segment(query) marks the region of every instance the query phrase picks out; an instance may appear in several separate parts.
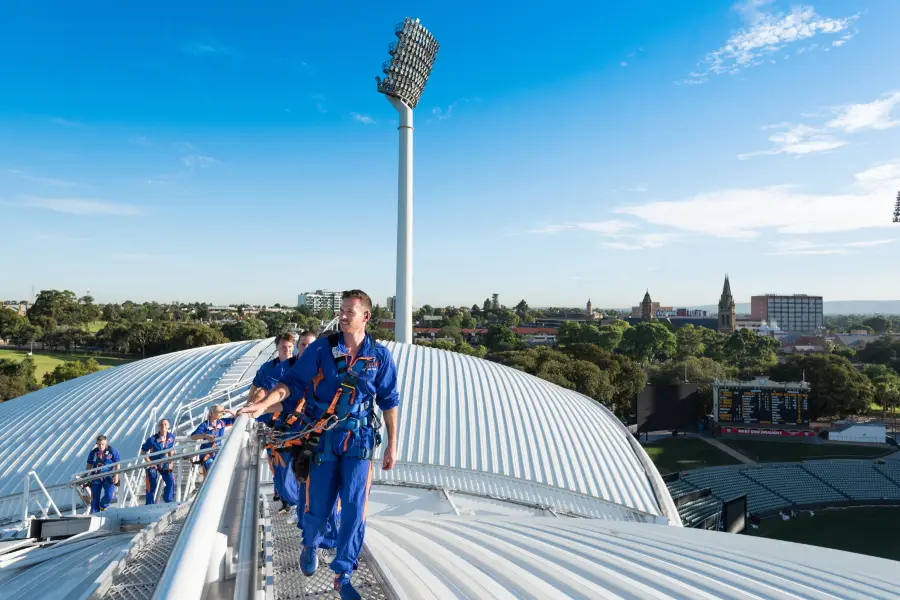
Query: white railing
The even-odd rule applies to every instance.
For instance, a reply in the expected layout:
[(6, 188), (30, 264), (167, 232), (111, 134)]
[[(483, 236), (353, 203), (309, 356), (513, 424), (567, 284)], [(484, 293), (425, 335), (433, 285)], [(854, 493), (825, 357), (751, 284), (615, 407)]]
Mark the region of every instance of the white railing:
[[(50, 508), (54, 511), (58, 517), (62, 516), (59, 510), (47, 489), (43, 484), (35, 471), (29, 471), (24, 478), (24, 485), (22, 501), (22, 518), (23, 522), (27, 522), (29, 514), (29, 507), (32, 500), (40, 507), (41, 518), (47, 518)], [(40, 489), (33, 491), (41, 493), (47, 501), (47, 505), (45, 506), (37, 493), (32, 494), (31, 485), (32, 478), (37, 484)]]
[(207, 578), (201, 574), (209, 573), (209, 565), (213, 557), (215, 541), (220, 536), (219, 529), (233, 475), (243, 448), (247, 440), (245, 435), (252, 421), (247, 415), (241, 415), (236, 420), (219, 452), (215, 462), (193, 503), (172, 551), (168, 562), (153, 595), (153, 600), (180, 600), (200, 598)]

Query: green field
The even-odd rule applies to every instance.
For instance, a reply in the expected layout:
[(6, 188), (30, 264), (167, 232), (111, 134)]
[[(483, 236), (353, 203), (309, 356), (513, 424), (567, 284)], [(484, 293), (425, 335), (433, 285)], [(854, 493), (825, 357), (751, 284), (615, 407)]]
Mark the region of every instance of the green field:
[(891, 448), (841, 444), (811, 443), (768, 440), (743, 440), (724, 438), (719, 438), (721, 442), (738, 451), (756, 462), (796, 462), (804, 460), (809, 460), (833, 458), (859, 458), (863, 459), (880, 457), (892, 453), (895, 449)]
[(777, 516), (763, 520), (759, 530), (747, 529), (750, 535), (806, 544), (853, 552), (900, 561), (900, 508), (853, 508), (816, 511), (812, 518), (804, 511), (796, 518), (786, 521)]
[(99, 331), (105, 327), (107, 323), (106, 321), (95, 321), (88, 323), (87, 328), (90, 333), (95, 333)]
[[(89, 358), (93, 358), (99, 363), (102, 368), (107, 368), (116, 366), (129, 362), (130, 359), (119, 359), (114, 357), (87, 355), (89, 354), (71, 354), (55, 352), (38, 352), (36, 351), (33, 356), (36, 368), (36, 377), (39, 383), (44, 374), (51, 371), (58, 365), (65, 361), (78, 360), (83, 360)], [(18, 350), (0, 349), (0, 358), (20, 360), (25, 358), (27, 354), (27, 350)]]
[(715, 466), (739, 464), (734, 458), (702, 440), (694, 438), (664, 438), (658, 441), (643, 446), (661, 474), (692, 469)]

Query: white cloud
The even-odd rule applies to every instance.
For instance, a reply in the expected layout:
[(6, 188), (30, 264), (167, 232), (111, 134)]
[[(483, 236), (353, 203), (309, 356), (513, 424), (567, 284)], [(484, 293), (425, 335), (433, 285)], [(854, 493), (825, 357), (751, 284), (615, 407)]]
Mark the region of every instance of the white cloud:
[(604, 195), (608, 195), (613, 194), (624, 192), (641, 193), (648, 191), (648, 187), (646, 183), (640, 182), (636, 184), (631, 186), (624, 186), (615, 188), (603, 193)]
[(218, 164), (220, 161), (211, 156), (193, 155), (182, 156), (181, 161), (183, 165), (189, 168), (210, 166), (214, 164)]
[(462, 98), (453, 102), (444, 109), (440, 107), (432, 108), (432, 116), (439, 120), (445, 120), (452, 117), (454, 109), (459, 106), (471, 102), (480, 102), (480, 98), (474, 97), (476, 98)]
[(748, 0), (733, 7), (740, 13), (746, 26), (734, 34), (718, 49), (709, 53), (699, 64), (699, 70), (690, 74), (690, 78), (680, 83), (703, 83), (711, 76), (726, 74), (735, 74), (746, 68), (760, 65), (786, 46), (822, 34), (835, 34), (847, 30), (859, 15), (839, 18), (831, 18), (818, 15), (812, 6), (795, 6), (789, 14), (778, 14), (761, 11), (772, 1), (762, 0)]
[(837, 40), (833, 42), (832, 41), (832, 46), (835, 47), (839, 47), (845, 44), (846, 44), (846, 40), (842, 39), (841, 40)]
[(608, 248), (629, 251), (639, 250), (643, 248), (643, 246), (636, 244), (630, 244), (622, 242), (602, 242), (601, 245)]
[(878, 239), (839, 243), (816, 244), (805, 240), (791, 240), (770, 243), (775, 249), (767, 255), (836, 255), (853, 254), (859, 249), (894, 243), (898, 239)]
[(5, 169), (6, 173), (27, 181), (57, 187), (87, 187), (81, 183), (51, 178), (32, 175), (31, 173), (21, 169)]
[(369, 116), (353, 112), (352, 111), (351, 116), (352, 118), (357, 121), (367, 125), (371, 124), (375, 124), (375, 120)]
[(887, 94), (881, 98), (870, 103), (858, 104), (852, 104), (835, 108), (837, 117), (827, 123), (828, 127), (842, 130), (848, 133), (852, 133), (864, 130), (885, 130), (900, 125), (900, 120), (891, 119), (894, 110), (900, 103), (900, 90)]
[(900, 182), (900, 160), (896, 160), (855, 175), (857, 180), (843, 193), (827, 194), (806, 193), (793, 186), (781, 186), (745, 189), (727, 189), (698, 194), (682, 200), (626, 206), (614, 211), (620, 214), (633, 216), (655, 225), (670, 227), (682, 231), (725, 238), (752, 239), (764, 232), (775, 232), (787, 234), (806, 234), (848, 231), (891, 226), (889, 212)]
[(199, 56), (222, 56), (235, 54), (231, 48), (223, 45), (212, 43), (197, 42), (195, 41), (184, 45), (183, 49), (186, 53)]
[(84, 127), (83, 123), (77, 121), (56, 117), (51, 119), (53, 123), (63, 126), (68, 127)]
[(90, 199), (72, 198), (25, 197), (20, 204), (25, 207), (43, 209), (70, 214), (81, 215), (100, 214), (130, 216), (139, 215), (143, 212), (141, 207), (136, 206)]
[[(787, 154), (796, 156), (833, 150), (845, 146), (847, 142), (839, 139), (829, 132), (806, 125), (780, 124), (780, 126), (787, 126), (786, 130), (772, 135), (768, 138), (775, 146), (771, 149), (741, 154), (736, 158), (743, 160), (757, 156), (766, 155)], [(774, 126), (767, 126), (762, 129), (769, 129)]]
[(632, 251), (636, 250), (662, 248), (666, 244), (679, 238), (681, 234), (673, 233), (645, 233), (641, 234), (623, 234), (610, 236), (616, 239), (621, 239), (629, 241), (601, 242), (602, 246), (614, 249)]
[(617, 234), (626, 229), (634, 227), (634, 224), (625, 221), (617, 220), (610, 220), (608, 221), (603, 221), (563, 224), (552, 224), (540, 226), (532, 230), (531, 233), (550, 235), (564, 231), (577, 230), (589, 231), (606, 235), (612, 235)]
[[(850, 104), (830, 108), (831, 119), (820, 125), (798, 124), (787, 122), (763, 126), (761, 130), (776, 129), (784, 129), (768, 138), (775, 146), (770, 149), (737, 155), (741, 160), (764, 155), (787, 154), (796, 156), (829, 151), (845, 146), (848, 142), (836, 136), (840, 134), (852, 134), (868, 130), (878, 131), (892, 128), (900, 125), (900, 120), (892, 118), (894, 111), (900, 104), (900, 90), (883, 95), (877, 100), (868, 103)], [(803, 118), (816, 118), (817, 114), (803, 114)]]
[(628, 62), (624, 61), (622, 61), (618, 64), (620, 64), (620, 67), (626, 67), (628, 66)]

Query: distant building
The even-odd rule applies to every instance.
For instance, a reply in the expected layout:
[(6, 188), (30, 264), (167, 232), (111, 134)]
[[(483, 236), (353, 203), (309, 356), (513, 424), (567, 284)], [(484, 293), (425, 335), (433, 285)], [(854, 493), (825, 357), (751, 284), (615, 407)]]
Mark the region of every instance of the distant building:
[(766, 321), (757, 320), (750, 317), (737, 317), (735, 323), (735, 330), (739, 331), (744, 329), (748, 329), (758, 334), (763, 327), (767, 325)]
[(729, 278), (726, 274), (721, 296), (718, 305), (718, 320), (717, 331), (720, 333), (729, 334), (734, 333), (736, 326), (735, 303), (731, 291)]
[(499, 299), (499, 294), (494, 293), (493, 295), (492, 293), (491, 308), (494, 310), (499, 310), (500, 306)]
[(22, 316), (26, 315), (29, 304), (27, 301), (2, 301), (3, 308), (11, 310)]
[(387, 310), (392, 313), (395, 313), (396, 305), (396, 296), (389, 296), (387, 299), (386, 306)]
[(769, 294), (762, 296), (752, 296), (751, 301), (751, 317), (756, 320), (769, 321), (776, 320), (782, 331), (790, 333), (803, 333), (814, 334), (824, 327), (823, 300), (822, 296), (811, 296), (803, 294), (786, 295)]
[(590, 299), (588, 299), (586, 306), (586, 311), (588, 320), (592, 320), (596, 317), (595, 316), (593, 312), (592, 303)]
[(317, 290), (314, 292), (303, 293), (298, 296), (298, 306), (307, 306), (314, 311), (326, 310), (336, 312), (340, 310), (342, 296), (342, 292), (333, 292), (326, 290)]

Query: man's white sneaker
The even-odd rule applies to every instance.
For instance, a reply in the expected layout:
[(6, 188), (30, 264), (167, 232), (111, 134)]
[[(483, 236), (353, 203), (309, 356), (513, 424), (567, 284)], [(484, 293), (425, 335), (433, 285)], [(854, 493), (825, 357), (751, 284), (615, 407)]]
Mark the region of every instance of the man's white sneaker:
[(289, 523), (297, 523), (298, 521), (296, 506), (291, 506), (290, 509), (289, 515), (287, 519), (288, 524)]

